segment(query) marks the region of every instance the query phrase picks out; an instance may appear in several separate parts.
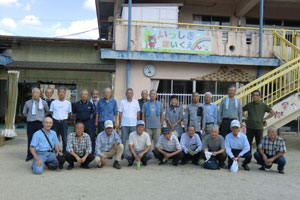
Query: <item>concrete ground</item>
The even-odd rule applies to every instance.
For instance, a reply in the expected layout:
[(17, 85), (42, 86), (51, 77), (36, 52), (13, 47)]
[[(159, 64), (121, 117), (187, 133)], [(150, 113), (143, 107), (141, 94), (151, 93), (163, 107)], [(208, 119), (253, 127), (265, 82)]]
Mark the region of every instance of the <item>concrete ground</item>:
[(25, 162), (26, 142), (27, 139), (24, 133), (11, 140), (7, 141), (4, 147), (0, 147), (0, 200), (28, 199), (32, 200), (37, 199), (72, 199), (76, 200), (87, 199), (131, 199), (135, 200), (160, 199), (221, 199), (236, 200), (240, 199), (255, 200), (294, 200), (299, 199), (300, 191), (300, 136), (294, 135), (289, 135), (283, 136), (286, 140), (288, 152), (286, 155), (287, 164), (285, 169), (286, 175), (278, 174), (275, 164), (270, 172), (258, 171), (259, 167), (253, 159), (250, 165), (251, 171), (247, 172), (241, 169), (235, 174), (224, 169), (213, 171), (204, 169), (200, 166), (188, 165), (175, 167), (171, 165), (158, 166), (158, 162), (155, 160), (150, 161), (148, 166), (144, 167), (140, 170), (137, 170), (133, 167), (127, 167), (127, 163), (124, 159), (121, 163), (123, 169), (119, 170), (112, 168), (112, 162), (110, 159), (107, 167), (100, 169), (95, 167), (95, 162), (91, 164), (91, 169), (83, 169), (76, 167), (70, 171), (66, 170), (67, 164), (65, 164), (63, 170), (51, 171), (47, 170), (41, 175), (34, 175), (31, 171), (31, 162)]

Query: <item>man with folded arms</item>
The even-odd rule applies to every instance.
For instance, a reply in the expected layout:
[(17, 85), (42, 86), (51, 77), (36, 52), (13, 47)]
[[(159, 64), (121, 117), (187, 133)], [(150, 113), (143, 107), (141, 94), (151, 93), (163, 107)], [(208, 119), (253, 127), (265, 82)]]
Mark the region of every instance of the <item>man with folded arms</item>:
[(286, 148), (284, 140), (278, 136), (277, 135), (277, 129), (274, 127), (269, 127), (268, 130), (268, 135), (263, 137), (260, 144), (258, 146), (258, 152), (255, 152), (254, 156), (258, 163), (262, 166), (259, 170), (264, 170), (269, 171), (272, 166), (273, 163), (278, 164), (278, 168), (277, 168), (279, 173), (284, 174), (284, 167), (286, 163), (286, 161), (283, 155), (286, 151)]
[(77, 162), (81, 164), (80, 167), (86, 169), (90, 168), (88, 166), (90, 162), (94, 160), (94, 156), (92, 153), (92, 145), (90, 137), (87, 133), (84, 133), (84, 125), (81, 121), (75, 125), (75, 132), (68, 134), (67, 151), (68, 152), (65, 156), (66, 160), (69, 164), (69, 165), (66, 170), (70, 170), (74, 168), (74, 162)]
[(136, 131), (132, 132), (129, 137), (129, 143), (128, 141), (129, 146), (129, 150), (125, 150), (124, 156), (128, 161), (128, 166), (132, 166), (134, 161), (139, 162), (141, 161), (144, 166), (148, 165), (147, 164), (147, 161), (153, 158), (153, 153), (149, 150), (151, 150), (151, 142), (150, 137), (148, 133), (144, 132), (145, 126), (145, 125), (144, 121), (140, 120), (137, 123), (136, 127)]
[(155, 157), (156, 158), (160, 161), (159, 165), (165, 164), (168, 159), (172, 159), (172, 163), (174, 166), (178, 166), (178, 163), (183, 157), (182, 149), (179, 142), (177, 137), (176, 136), (172, 134), (171, 130), (169, 128), (165, 128), (164, 130), (163, 128), (163, 134), (159, 137), (158, 141), (155, 146), (155, 150), (153, 150), (153, 153)]
[(242, 165), (242, 166), (246, 171), (250, 171), (250, 169), (248, 165), (251, 161), (252, 155), (250, 151), (250, 146), (247, 137), (244, 133), (240, 132), (240, 122), (237, 120), (233, 120), (231, 123), (231, 128), (232, 132), (228, 134), (227, 135), (225, 139), (225, 146), (226, 152), (228, 156), (228, 166), (229, 170), (234, 160), (235, 160), (239, 162), (241, 157), (245, 159)]
[(113, 128), (114, 126), (113, 122), (111, 120), (107, 120), (104, 124), (104, 128), (106, 128), (97, 136), (96, 143), (96, 150), (95, 148), (96, 153), (95, 162), (97, 163), (98, 167), (99, 168), (103, 168), (101, 167), (106, 166), (106, 158), (110, 158), (115, 157), (115, 160), (113, 164), (113, 167), (117, 169), (121, 169), (119, 162), (123, 153), (124, 147), (118, 134)]
[(189, 125), (187, 129), (187, 133), (182, 134), (180, 142), (182, 148), (184, 153), (184, 156), (181, 163), (179, 164), (183, 165), (187, 163), (189, 161), (187, 160), (192, 160), (192, 164), (197, 165), (199, 165), (200, 153), (200, 152), (202, 148), (202, 144), (200, 138), (201, 137), (197, 134), (195, 134), (195, 128), (193, 125)]
[(56, 156), (61, 155), (62, 157), (62, 155), (59, 151), (59, 142), (56, 133), (52, 130), (50, 130), (53, 124), (53, 122), (52, 118), (48, 117), (46, 117), (43, 122), (43, 128), (34, 133), (32, 140), (30, 144), (30, 150), (34, 158), (32, 165), (32, 169), (34, 174), (42, 174), (44, 167), (45, 163), (47, 165), (49, 169), (57, 169), (58, 164), (60, 169), (63, 167), (63, 163), (64, 161), (59, 163)]

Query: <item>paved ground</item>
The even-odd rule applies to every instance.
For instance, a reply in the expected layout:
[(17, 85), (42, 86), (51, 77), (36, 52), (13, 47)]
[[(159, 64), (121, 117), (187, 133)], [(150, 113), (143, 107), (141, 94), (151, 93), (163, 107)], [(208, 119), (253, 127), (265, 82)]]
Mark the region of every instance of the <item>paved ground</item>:
[(299, 199), (300, 191), (300, 136), (291, 135), (284, 136), (288, 146), (286, 173), (285, 175), (278, 174), (274, 165), (271, 172), (263, 172), (258, 170), (259, 167), (253, 159), (250, 165), (251, 171), (249, 172), (242, 170), (235, 174), (231, 173), (224, 169), (216, 171), (206, 170), (199, 166), (188, 165), (175, 167), (169, 165), (159, 166), (156, 160), (151, 161), (148, 166), (138, 171), (133, 167), (128, 169), (126, 161), (121, 161), (122, 169), (118, 170), (111, 167), (112, 163), (110, 160), (107, 167), (102, 169), (96, 168), (94, 162), (89, 170), (81, 169), (76, 167), (71, 171), (64, 170), (51, 171), (45, 170), (42, 175), (33, 175), (30, 168), (32, 162), (25, 162), (26, 136), (22, 134), (12, 140), (7, 141), (5, 146), (0, 148), (0, 200), (31, 199), (72, 199), (76, 200), (85, 199), (131, 199), (135, 200), (160, 199), (226, 199), (234, 200), (236, 199), (259, 200), (294, 200)]

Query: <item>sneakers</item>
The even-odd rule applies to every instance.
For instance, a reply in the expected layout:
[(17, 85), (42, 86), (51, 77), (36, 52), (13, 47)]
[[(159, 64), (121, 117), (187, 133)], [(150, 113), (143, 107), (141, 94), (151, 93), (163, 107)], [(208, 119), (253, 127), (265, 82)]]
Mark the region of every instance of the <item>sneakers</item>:
[(167, 163), (163, 161), (161, 161), (160, 160), (159, 165), (163, 165)]
[(114, 161), (113, 166), (113, 167), (117, 169), (121, 169), (121, 167), (119, 163), (117, 162), (119, 161)]
[(180, 165), (184, 165), (188, 163), (187, 162), (186, 160), (182, 160), (180, 164)]
[(133, 165), (134, 162), (133, 161), (129, 162), (128, 163), (128, 167), (134, 166)]
[(284, 172), (284, 170), (278, 170), (278, 173), (282, 174), (286, 174)]
[(176, 161), (177, 162), (172, 162), (173, 166), (178, 166), (178, 162)]
[(242, 164), (242, 167), (245, 169), (243, 170), (250, 171), (250, 169), (248, 165), (246, 164)]
[(71, 170), (75, 167), (73, 166), (69, 165), (67, 168), (67, 170)]
[(84, 165), (80, 165), (80, 168), (87, 169), (89, 169), (89, 166)]

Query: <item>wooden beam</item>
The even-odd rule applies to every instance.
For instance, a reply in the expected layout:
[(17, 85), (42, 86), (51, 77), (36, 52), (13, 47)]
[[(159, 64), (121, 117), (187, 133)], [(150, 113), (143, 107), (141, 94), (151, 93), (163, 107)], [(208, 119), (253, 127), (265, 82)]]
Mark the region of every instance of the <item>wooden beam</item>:
[(245, 16), (256, 4), (257, 6), (257, 3), (261, 0), (241, 0), (238, 6), (237, 7), (236, 16), (241, 17)]

